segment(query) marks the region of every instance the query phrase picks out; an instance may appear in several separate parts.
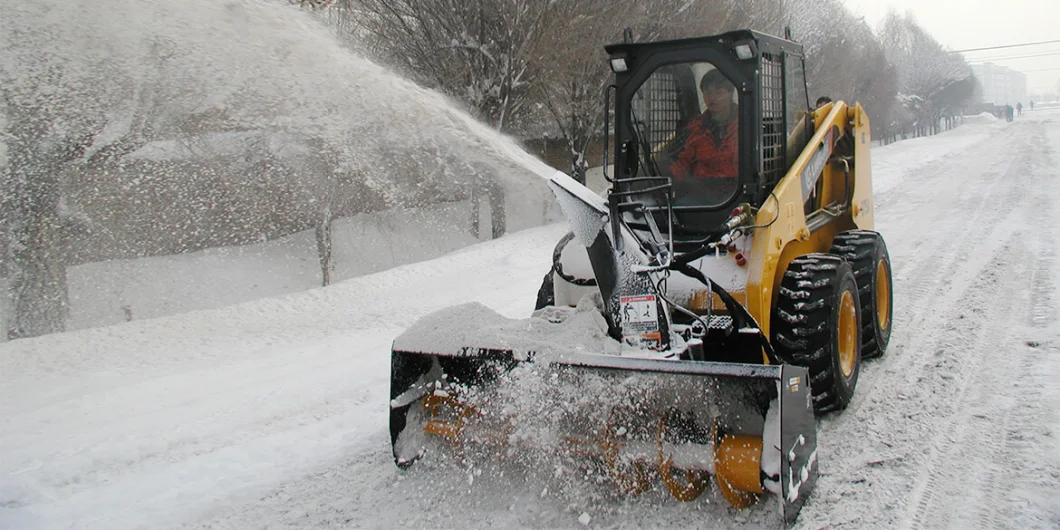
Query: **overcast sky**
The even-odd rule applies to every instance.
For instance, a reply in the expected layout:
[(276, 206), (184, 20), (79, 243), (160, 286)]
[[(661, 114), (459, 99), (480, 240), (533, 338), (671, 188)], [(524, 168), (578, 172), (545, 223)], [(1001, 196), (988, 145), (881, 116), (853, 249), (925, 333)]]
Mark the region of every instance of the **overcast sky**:
[[(956, 50), (1046, 41), (1060, 41), (1060, 0), (844, 0), (854, 13), (864, 16), (869, 25), (875, 29), (891, 8), (901, 13), (912, 13), (920, 26), (924, 28), (945, 47)], [(1029, 91), (1056, 90), (1060, 75), (1060, 42), (1050, 44), (965, 53), (965, 57), (971, 63), (990, 61), (1027, 74)]]

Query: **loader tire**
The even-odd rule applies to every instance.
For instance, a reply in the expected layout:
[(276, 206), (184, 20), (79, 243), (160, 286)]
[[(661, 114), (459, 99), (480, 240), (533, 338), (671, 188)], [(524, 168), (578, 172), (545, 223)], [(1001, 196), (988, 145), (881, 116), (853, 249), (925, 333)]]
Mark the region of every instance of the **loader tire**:
[(861, 361), (859, 303), (857, 286), (851, 265), (842, 258), (829, 254), (810, 254), (792, 260), (783, 276), (772, 320), (774, 349), (780, 357), (808, 369), (815, 412), (820, 413), (845, 408), (852, 398), (860, 370)]
[(851, 264), (858, 287), (861, 306), (862, 359), (879, 358), (884, 354), (890, 339), (893, 308), (893, 298), (891, 266), (886, 245), (881, 235), (877, 232), (862, 230), (854, 230), (837, 234), (830, 253), (840, 256)]
[(555, 305), (555, 297), (553, 272), (551, 269), (544, 277), (540, 288), (539, 289), (535, 305), (535, 311), (545, 307)]

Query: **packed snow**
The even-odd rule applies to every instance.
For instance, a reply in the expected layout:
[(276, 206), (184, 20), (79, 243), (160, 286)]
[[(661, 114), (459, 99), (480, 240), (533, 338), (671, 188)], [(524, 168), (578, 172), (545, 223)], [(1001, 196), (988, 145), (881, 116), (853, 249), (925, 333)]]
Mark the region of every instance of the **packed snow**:
[[(684, 527), (757, 528), (777, 525), (774, 503), (762, 502), (745, 511), (732, 510), (713, 488), (693, 503), (678, 503), (657, 487), (634, 497), (564, 461), (521, 467), (426, 462), (402, 472), (393, 464), (388, 423), (390, 352), (394, 340), (438, 310), (502, 328), (524, 323), (566, 224), (553, 224), (544, 180), (553, 170), (433, 94), (343, 49), (281, 3), (197, 1), (194, 6), (123, 0), (110, 9), (57, 9), (42, 3), (11, 3), (0, 20), (12, 58), (37, 55), (45, 64), (13, 62), (13, 91), (37, 102), (66, 98), (91, 104), (52, 107), (108, 125), (89, 152), (130, 132), (122, 84), (101, 82), (99, 64), (109, 65), (115, 77), (150, 84), (169, 74), (188, 83), (164, 84), (173, 107), (225, 109), (246, 133), (200, 137), (215, 152), (230, 155), (247, 139), (267, 140), (269, 154), (297, 160), (305, 146), (269, 131), (276, 128), (318, 135), (333, 145), (363, 147), (344, 152), (343, 165), (371, 173), (380, 193), (403, 193), (391, 184), (403, 154), (415, 163), (487, 171), (507, 189), (510, 234), (485, 243), (467, 233), (467, 205), (458, 201), (369, 213), (335, 222), (335, 284), (321, 289), (312, 232), (241, 247), (215, 248), (187, 254), (81, 264), (69, 268), (70, 332), (0, 343), (0, 528), (127, 528)], [(891, 250), (895, 295), (894, 334), (886, 357), (866, 364), (849, 410), (821, 418), (818, 428), (820, 478), (798, 521), (799, 528), (1060, 528), (1060, 424), (1055, 405), (1060, 399), (1060, 264), (1054, 227), (1060, 225), (1060, 108), (1028, 112), (1010, 124), (985, 115), (967, 117), (956, 130), (872, 149), (877, 222)], [(602, 329), (590, 305), (565, 315), (584, 324), (547, 339), (568, 346)], [(183, 146), (164, 140), (143, 145), (129, 159), (172, 160), (187, 156)], [(553, 387), (571, 400), (622, 399), (621, 391), (608, 382), (587, 388)], [(37, 78), (20, 68), (59, 67), (67, 77), (54, 87), (22, 85)], [(174, 58), (167, 75), (145, 67), (160, 49)], [(526, 422), (521, 432), (533, 442), (550, 426)], [(467, 340), (438, 330), (437, 345)], [(534, 395), (529, 387), (509, 393), (510, 401)], [(22, 36), (30, 23), (50, 31)]]
[[(282, 241), (261, 244), (249, 269), (246, 261), (217, 259), (216, 252), (87, 265), (72, 275), (72, 288), (85, 292), (89, 283), (132, 270), (153, 282), (129, 282), (124, 297), (137, 301), (132, 322), (0, 344), (0, 478), (0, 528), (486, 527), (767, 527), (776, 522), (762, 503), (744, 512), (732, 511), (714, 490), (692, 503), (680, 503), (655, 490), (629, 498), (600, 483), (577, 495), (550, 481), (570, 470), (552, 469), (520, 476), (477, 475), (426, 466), (399, 471), (391, 460), (387, 415), (390, 342), (422, 316), (445, 307), (476, 302), (510, 319), (528, 317), (554, 244), (568, 229), (560, 224), (515, 233), (440, 257), (346, 280), (330, 287), (306, 289), (315, 281), (312, 272), (286, 265)], [(887, 239), (894, 267), (895, 325), (887, 356), (866, 364), (850, 409), (823, 417), (818, 426), (820, 479), (797, 524), (801, 528), (1054, 528), (1060, 525), (1060, 424), (1055, 405), (1060, 395), (1060, 341), (1057, 238), (1051, 229), (1060, 223), (1060, 112), (1037, 112), (1010, 123), (970, 123), (936, 136), (898, 142), (872, 151), (879, 229)], [(200, 310), (203, 292), (185, 280), (193, 276), (203, 283), (243, 275), (244, 281), (223, 284), (237, 304)], [(92, 295), (73, 299), (73, 314), (103, 312)], [(417, 241), (414, 225), (392, 241)]]

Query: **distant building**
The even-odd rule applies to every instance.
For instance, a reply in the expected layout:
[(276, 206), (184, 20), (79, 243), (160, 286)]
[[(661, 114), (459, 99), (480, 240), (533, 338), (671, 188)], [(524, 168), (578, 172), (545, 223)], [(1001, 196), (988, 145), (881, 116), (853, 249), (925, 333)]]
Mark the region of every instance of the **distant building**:
[(988, 62), (971, 66), (974, 75), (979, 81), (982, 87), (983, 97), (983, 103), (991, 103), (995, 105), (1010, 105), (1015, 106), (1018, 102), (1027, 105), (1028, 101), (1026, 74), (1007, 67)]

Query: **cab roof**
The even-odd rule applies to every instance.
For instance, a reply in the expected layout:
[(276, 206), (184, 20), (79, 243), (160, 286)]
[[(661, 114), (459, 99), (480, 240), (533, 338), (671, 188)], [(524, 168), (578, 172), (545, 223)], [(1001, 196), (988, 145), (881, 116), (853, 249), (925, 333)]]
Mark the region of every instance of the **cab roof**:
[(609, 55), (624, 54), (631, 57), (645, 56), (672, 51), (690, 49), (715, 48), (731, 48), (738, 43), (748, 41), (755, 41), (758, 49), (767, 53), (778, 53), (782, 51), (803, 57), (803, 48), (801, 44), (775, 36), (748, 29), (743, 29), (715, 35), (683, 39), (648, 42), (616, 43), (604, 46), (605, 50)]

